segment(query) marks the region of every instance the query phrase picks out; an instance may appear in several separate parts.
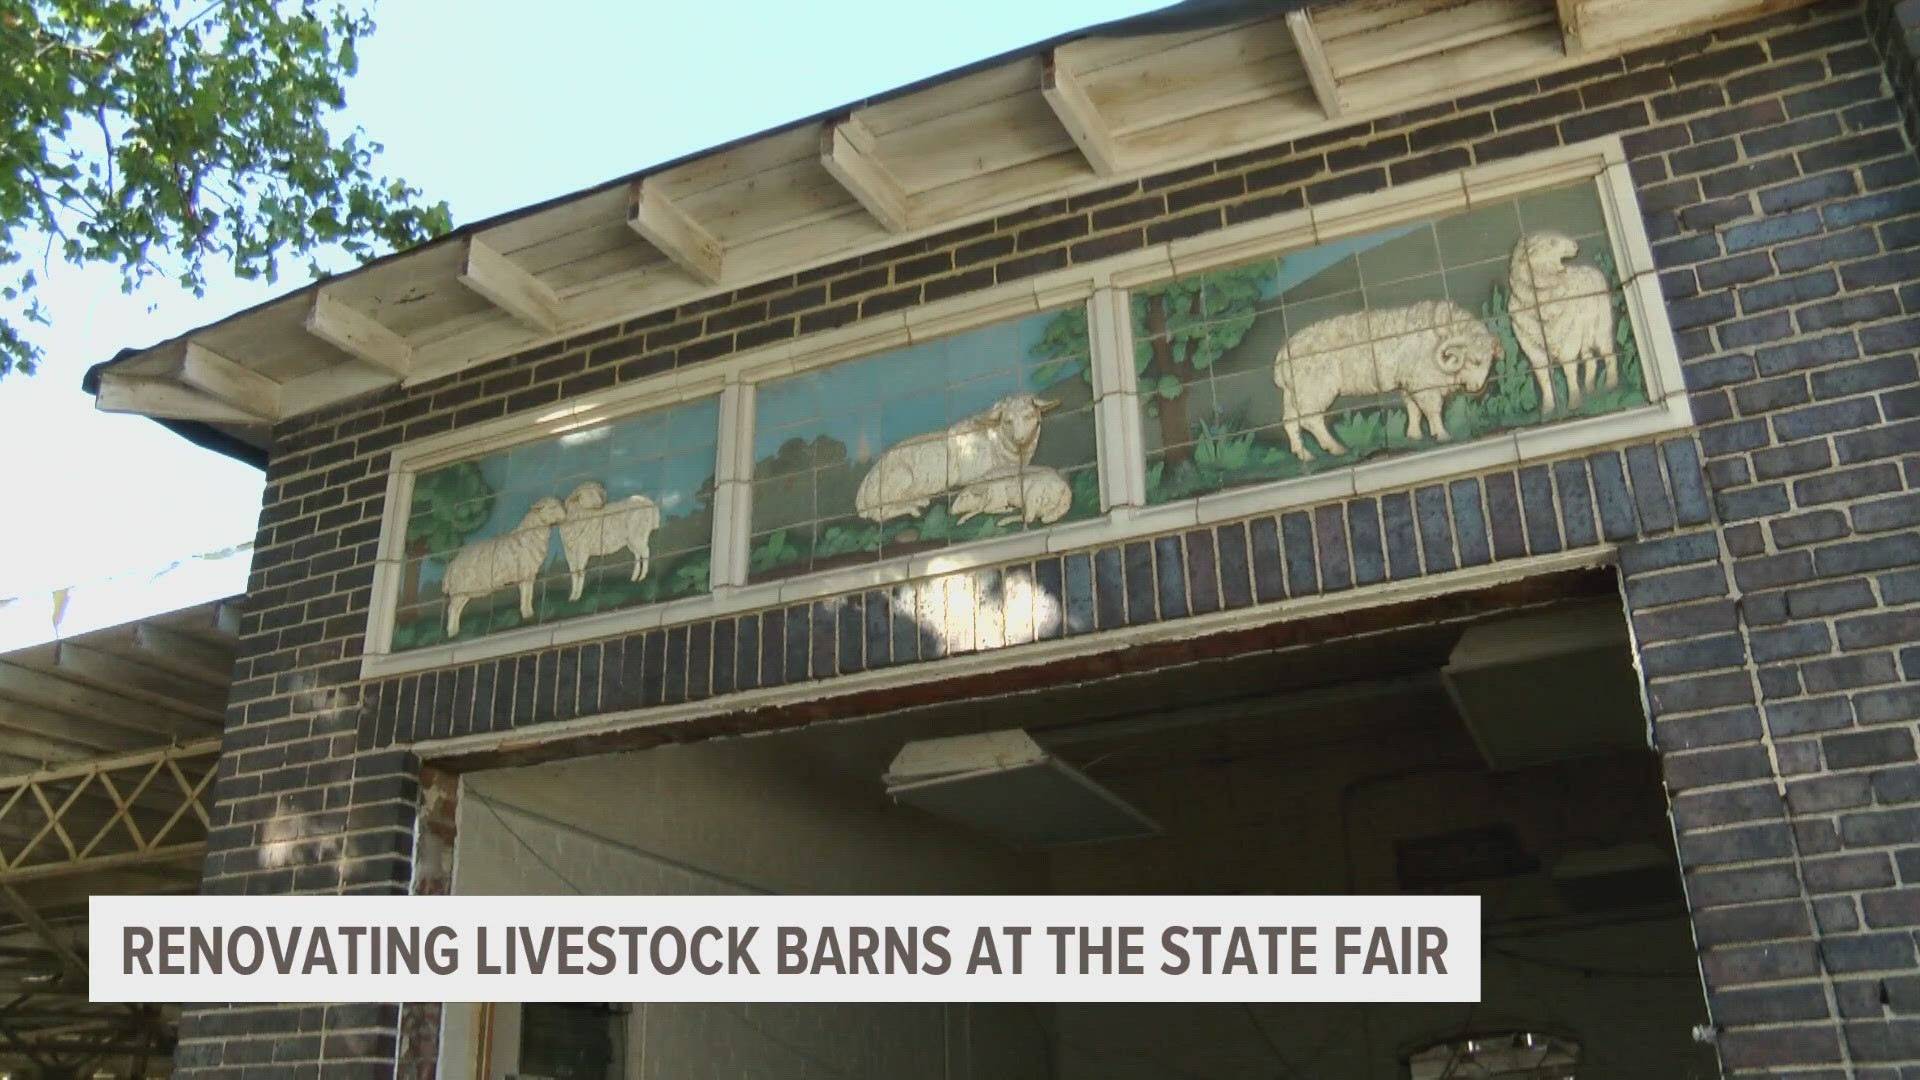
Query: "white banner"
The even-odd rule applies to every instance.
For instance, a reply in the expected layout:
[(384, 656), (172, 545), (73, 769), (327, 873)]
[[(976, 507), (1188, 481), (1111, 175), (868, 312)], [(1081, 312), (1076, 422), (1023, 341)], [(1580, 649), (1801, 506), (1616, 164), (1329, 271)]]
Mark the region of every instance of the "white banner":
[(1471, 1002), (1480, 992), (1480, 914), (1478, 897), (1046, 896), (397, 897), (92, 897), (90, 904), (90, 997), (103, 1002), (607, 1001), (648, 1002)]

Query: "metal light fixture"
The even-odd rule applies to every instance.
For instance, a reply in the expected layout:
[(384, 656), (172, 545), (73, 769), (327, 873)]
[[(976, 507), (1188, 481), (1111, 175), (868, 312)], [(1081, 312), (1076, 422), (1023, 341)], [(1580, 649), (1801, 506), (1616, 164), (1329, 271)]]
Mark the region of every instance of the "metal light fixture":
[(1581, 1053), (1580, 1044), (1572, 1038), (1535, 1032), (1518, 1031), (1453, 1038), (1427, 1045), (1407, 1055), (1409, 1080), (1576, 1080)]
[(1052, 755), (1020, 729), (908, 742), (893, 760), (884, 779), (889, 796), (948, 821), (1022, 847), (1044, 847), (1151, 836), (1161, 831), (1156, 823), (1120, 797)]

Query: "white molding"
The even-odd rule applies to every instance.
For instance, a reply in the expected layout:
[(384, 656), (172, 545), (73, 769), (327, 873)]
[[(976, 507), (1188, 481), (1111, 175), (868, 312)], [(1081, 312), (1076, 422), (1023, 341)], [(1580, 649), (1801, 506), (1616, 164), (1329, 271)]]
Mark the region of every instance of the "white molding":
[(750, 520), (753, 456), (755, 384), (732, 379), (721, 393), (718, 461), (715, 474), (714, 528), (710, 549), (710, 587), (746, 585), (750, 550)]
[(1144, 470), (1129, 296), (1125, 290), (1105, 285), (1094, 292), (1088, 304), (1089, 364), (1095, 400), (1096, 454), (1102, 511), (1109, 511), (1116, 507), (1145, 504)]
[[(396, 475), (700, 397), (722, 396), (711, 593), (490, 635), (479, 640), (397, 653), (388, 652), (404, 552), (393, 536), (408, 500), (398, 479), (390, 487), (362, 675), (370, 678), (501, 656), (683, 622), (885, 587), (910, 579), (1102, 545), (1361, 495), (1402, 489), (1681, 430), (1692, 425), (1672, 336), (1618, 136), (1473, 168), (1310, 210), (1288, 213), (757, 349), (568, 402), (536, 417), (512, 417), (425, 439), (393, 451)], [(1133, 362), (1128, 290), (1304, 247), (1581, 180), (1596, 184), (1640, 352), (1650, 405), (1599, 417), (1561, 421), (1285, 480), (1234, 488), (1166, 504), (1145, 506), (1145, 456)], [(1076, 303), (1087, 303), (1103, 516), (881, 562), (750, 585), (747, 581), (755, 388), (758, 384)]]

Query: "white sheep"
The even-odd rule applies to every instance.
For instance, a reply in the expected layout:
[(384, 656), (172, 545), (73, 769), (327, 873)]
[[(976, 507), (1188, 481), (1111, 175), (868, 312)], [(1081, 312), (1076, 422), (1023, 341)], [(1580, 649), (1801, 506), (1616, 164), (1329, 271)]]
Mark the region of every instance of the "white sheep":
[(1481, 321), (1453, 302), (1429, 300), (1406, 305), (1331, 317), (1313, 323), (1291, 336), (1275, 358), (1274, 381), (1282, 393), (1282, 421), (1293, 454), (1305, 460), (1302, 428), (1313, 434), (1325, 453), (1336, 456), (1347, 451), (1328, 430), (1326, 412), (1338, 396), (1399, 392), (1407, 406), (1409, 438), (1419, 437), (1423, 421), (1438, 441), (1450, 438), (1441, 416), (1446, 397), (1455, 390), (1480, 391), (1501, 349), (1499, 340)]
[(537, 500), (514, 530), (498, 537), (476, 540), (463, 545), (447, 563), (441, 590), (448, 598), (447, 637), (458, 636), (462, 611), (473, 598), (484, 597), (511, 585), (518, 587), (521, 617), (525, 620), (533, 619), (533, 587), (548, 553), (551, 529), (565, 518), (566, 512), (559, 500), (549, 497)]
[(1069, 483), (1055, 469), (1031, 466), (1023, 470), (986, 478), (964, 488), (951, 499), (950, 509), (959, 524), (981, 514), (1002, 514), (997, 524), (1008, 525), (1019, 522), (1050, 524), (1064, 517), (1071, 507), (1072, 493)]
[(955, 423), (945, 429), (907, 438), (880, 454), (862, 480), (855, 495), (855, 509), (861, 516), (878, 523), (902, 516), (917, 516), (926, 510), (934, 498), (993, 475), (1017, 470), (1029, 464), (1038, 444), (1043, 415), (1058, 404), (1022, 392), (1002, 399), (985, 411)]
[(583, 592), (588, 561), (593, 557), (629, 550), (634, 560), (631, 580), (637, 582), (645, 576), (649, 568), (651, 534), (660, 524), (661, 514), (657, 503), (642, 495), (634, 495), (609, 506), (605, 488), (597, 482), (587, 481), (577, 486), (565, 499), (566, 518), (558, 525), (561, 544), (571, 578), (570, 600), (578, 602)]
[(1528, 359), (1540, 390), (1542, 415), (1556, 407), (1551, 375), (1553, 367), (1561, 368), (1567, 385), (1568, 408), (1579, 407), (1584, 389), (1597, 389), (1603, 364), (1607, 388), (1618, 385), (1618, 358), (1614, 349), (1614, 318), (1608, 283), (1603, 273), (1595, 267), (1567, 261), (1578, 253), (1578, 243), (1563, 233), (1544, 231), (1523, 235), (1511, 254), (1508, 305), (1514, 337)]

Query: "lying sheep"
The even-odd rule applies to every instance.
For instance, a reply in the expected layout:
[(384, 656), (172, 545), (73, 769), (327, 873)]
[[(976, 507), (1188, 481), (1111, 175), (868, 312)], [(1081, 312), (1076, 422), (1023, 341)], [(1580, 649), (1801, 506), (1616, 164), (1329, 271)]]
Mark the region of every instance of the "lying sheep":
[(448, 598), (447, 637), (458, 636), (462, 611), (472, 599), (487, 596), (510, 585), (518, 588), (522, 620), (533, 619), (533, 587), (548, 553), (550, 530), (564, 520), (567, 512), (559, 500), (550, 497), (537, 500), (515, 529), (501, 536), (469, 542), (461, 547), (447, 563), (441, 590)]
[(938, 431), (904, 439), (881, 454), (861, 481), (854, 500), (857, 513), (876, 523), (903, 516), (919, 516), (935, 498), (991, 476), (1017, 470), (1029, 464), (1037, 447), (1043, 415), (1058, 404), (1022, 392), (999, 400), (989, 409)]
[(634, 495), (608, 506), (605, 488), (597, 482), (587, 481), (577, 486), (565, 499), (566, 518), (558, 526), (562, 548), (571, 577), (570, 601), (579, 601), (583, 592), (588, 561), (593, 557), (617, 553), (624, 548), (631, 552), (634, 562), (631, 580), (637, 582), (645, 576), (649, 567), (651, 533), (660, 525), (661, 513), (655, 501), (641, 495)]
[(1008, 525), (1018, 522), (1050, 524), (1064, 517), (1072, 505), (1072, 488), (1057, 470), (1044, 467), (1029, 467), (1023, 470), (983, 479), (963, 489), (951, 499), (950, 510), (961, 524), (980, 514), (1003, 514), (997, 524)]
[(1340, 396), (1399, 392), (1407, 406), (1409, 438), (1418, 438), (1423, 422), (1437, 440), (1449, 439), (1441, 414), (1446, 396), (1457, 390), (1480, 391), (1502, 349), (1496, 335), (1468, 312), (1453, 302), (1428, 300), (1406, 305), (1331, 317), (1311, 324), (1290, 337), (1275, 358), (1274, 381), (1282, 393), (1282, 420), (1293, 454), (1305, 460), (1302, 427), (1314, 435), (1324, 453), (1336, 456), (1347, 452), (1328, 430), (1325, 412)]
[(1578, 243), (1562, 233), (1547, 231), (1524, 235), (1511, 253), (1508, 307), (1514, 336), (1530, 364), (1539, 387), (1543, 416), (1555, 408), (1555, 393), (1551, 378), (1552, 369), (1559, 366), (1566, 381), (1568, 408), (1579, 407), (1584, 389), (1597, 389), (1603, 363), (1607, 388), (1618, 385), (1618, 358), (1614, 349), (1614, 319), (1608, 283), (1603, 273), (1595, 267), (1567, 261), (1578, 253)]

